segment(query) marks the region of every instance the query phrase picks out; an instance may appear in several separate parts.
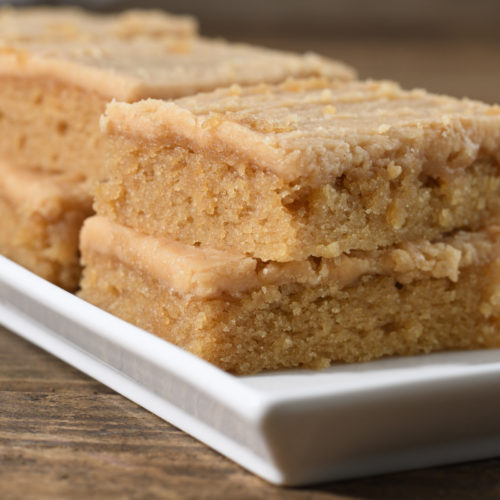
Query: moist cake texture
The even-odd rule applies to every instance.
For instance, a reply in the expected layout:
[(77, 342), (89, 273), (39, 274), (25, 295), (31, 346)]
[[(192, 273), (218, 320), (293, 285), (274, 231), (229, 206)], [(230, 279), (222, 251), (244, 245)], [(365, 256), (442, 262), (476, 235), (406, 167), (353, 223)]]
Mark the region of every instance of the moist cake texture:
[(82, 177), (75, 174), (65, 174), (47, 173), (17, 166), (0, 161), (0, 212), (2, 216), (0, 224), (0, 253), (20, 264), (42, 277), (70, 291), (75, 291), (78, 285), (81, 270), (78, 248), (79, 231), (84, 219), (92, 214), (92, 201)]
[(91, 16), (75, 10), (7, 10), (0, 18), (0, 155), (28, 166), (57, 171), (71, 170), (93, 176), (104, 160), (104, 148), (97, 121), (107, 102), (113, 99), (130, 102), (150, 97), (173, 98), (234, 83), (279, 82), (290, 76), (299, 77), (321, 75), (331, 78), (352, 79), (355, 73), (347, 66), (312, 54), (304, 56), (196, 37), (192, 20), (133, 11), (114, 17)]
[(85, 266), (80, 296), (98, 306), (184, 348), (225, 369), (237, 373), (251, 373), (263, 370), (293, 367), (324, 367), (335, 361), (357, 362), (390, 355), (408, 355), (446, 349), (496, 347), (500, 345), (498, 322), (500, 311), (500, 226), (493, 224), (475, 233), (460, 231), (437, 242), (409, 242), (376, 251), (360, 251), (330, 259), (323, 258), (287, 263), (265, 263), (243, 255), (186, 246), (171, 240), (144, 235), (99, 216), (86, 220), (81, 237), (82, 256)]
[(500, 209), (500, 107), (425, 93), (421, 90), (405, 91), (392, 82), (365, 82), (333, 83), (318, 78), (244, 88), (235, 86), (170, 102), (147, 100), (132, 104), (110, 102), (101, 125), (110, 140), (111, 155), (105, 179), (95, 190), (96, 212), (124, 225), (152, 235), (173, 237), (184, 243), (212, 247), (274, 261), (303, 260), (310, 256), (333, 257), (352, 250), (371, 250), (409, 240), (432, 239), (459, 228), (478, 229)]

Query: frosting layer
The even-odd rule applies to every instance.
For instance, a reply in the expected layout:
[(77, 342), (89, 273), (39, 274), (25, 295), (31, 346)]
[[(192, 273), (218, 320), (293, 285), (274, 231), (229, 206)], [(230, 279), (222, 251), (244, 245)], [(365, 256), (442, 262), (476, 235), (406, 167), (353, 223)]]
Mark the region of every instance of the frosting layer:
[(167, 15), (156, 11), (128, 11), (118, 16), (96, 16), (74, 9), (38, 9), (16, 10), (0, 10), (0, 75), (52, 78), (93, 91), (108, 99), (114, 98), (124, 101), (135, 101), (146, 97), (173, 98), (238, 82), (247, 85), (262, 81), (279, 82), (290, 76), (303, 77), (320, 75), (345, 80), (354, 78), (354, 71), (343, 64), (311, 54), (303, 56), (239, 44), (231, 44), (218, 40), (209, 40), (196, 37), (196, 25), (192, 19)]
[(314, 185), (319, 185), (340, 177), (346, 171), (358, 170), (360, 175), (379, 170), (380, 175), (397, 177), (402, 169), (422, 171), (432, 177), (450, 176), (456, 169), (467, 167), (479, 157), (490, 156), (498, 161), (500, 148), (500, 107), (469, 100), (430, 94), (422, 90), (405, 91), (393, 82), (375, 81), (341, 83), (320, 79), (291, 80), (279, 85), (260, 85), (248, 88), (232, 87), (169, 102), (148, 100), (130, 105), (123, 103), (110, 103), (101, 124), (103, 130), (109, 134), (137, 135), (150, 141), (163, 141), (167, 146), (178, 145), (215, 157), (221, 157), (234, 166), (246, 162), (274, 173), (290, 182), (298, 180)]
[(81, 235), (81, 254), (99, 253), (116, 258), (127, 265), (140, 270), (180, 294), (190, 294), (204, 298), (238, 294), (270, 285), (280, 285), (298, 283), (312, 286), (326, 282), (336, 284), (340, 289), (350, 285), (365, 275), (390, 275), (399, 283), (409, 283), (423, 277), (446, 278), (456, 283), (461, 268), (489, 262), (499, 249), (500, 226), (491, 224), (484, 231), (475, 233), (461, 232), (435, 243), (426, 241), (406, 243), (380, 250), (365, 252), (354, 252), (334, 258), (324, 258), (282, 263), (261, 261), (243, 255), (182, 244), (173, 240), (145, 235), (115, 223), (102, 216), (95, 216), (86, 220)]

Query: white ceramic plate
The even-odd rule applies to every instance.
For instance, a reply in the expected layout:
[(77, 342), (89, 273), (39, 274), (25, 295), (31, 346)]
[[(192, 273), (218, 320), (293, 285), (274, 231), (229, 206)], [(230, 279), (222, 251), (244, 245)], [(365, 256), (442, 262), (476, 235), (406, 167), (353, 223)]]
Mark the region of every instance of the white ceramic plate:
[(0, 323), (190, 434), (256, 474), (276, 484), (296, 485), (496, 456), (500, 451), (500, 350), (437, 354), (418, 357), (391, 359), (361, 364), (337, 366), (321, 372), (291, 371), (237, 378), (156, 337), (110, 315), (43, 280), (0, 256)]

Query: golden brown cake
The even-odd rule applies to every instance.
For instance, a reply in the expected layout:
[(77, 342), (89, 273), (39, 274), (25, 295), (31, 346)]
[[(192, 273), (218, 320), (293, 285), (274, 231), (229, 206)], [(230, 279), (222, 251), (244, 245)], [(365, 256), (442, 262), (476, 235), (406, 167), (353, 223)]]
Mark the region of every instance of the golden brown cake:
[(374, 251), (359, 251), (333, 258), (315, 258), (289, 263), (263, 262), (243, 255), (185, 245), (172, 240), (145, 235), (97, 216), (86, 220), (81, 237), (82, 258), (86, 265), (80, 295), (86, 300), (169, 341), (174, 343), (229, 371), (240, 373), (291, 367), (324, 367), (335, 361), (363, 361), (390, 355), (407, 355), (449, 349), (467, 349), (500, 346), (500, 226), (490, 224), (486, 229), (475, 232), (458, 232), (434, 243), (424, 241), (402, 244)]
[(458, 228), (477, 229), (500, 210), (500, 107), (430, 94), (420, 90), (404, 91), (394, 83), (373, 81), (340, 83), (315, 79), (290, 81), (276, 86), (234, 87), (172, 101), (148, 100), (132, 104), (109, 103), (101, 126), (110, 139), (111, 151), (107, 177), (96, 189), (96, 212), (120, 223), (155, 236), (170, 236), (187, 244), (208, 246), (273, 261), (303, 260), (310, 256), (333, 257), (354, 249), (369, 250), (417, 239), (434, 240)]
[(1, 160), (0, 165), (0, 212), (2, 216), (0, 224), (0, 253), (22, 265), (42, 277), (70, 291), (76, 290), (80, 276), (81, 267), (79, 262), (78, 245), (79, 230), (85, 218), (92, 214), (92, 202), (81, 176), (69, 173), (63, 174), (41, 172), (12, 165)]
[(114, 99), (130, 102), (148, 97), (169, 98), (182, 96), (234, 83), (279, 82), (290, 76), (324, 75), (330, 78), (350, 79), (354, 77), (352, 70), (343, 65), (311, 54), (302, 56), (221, 41), (202, 39), (194, 36), (193, 22), (188, 19), (136, 12), (103, 19), (74, 10), (50, 10), (36, 9), (32, 11), (5, 11), (0, 19), (0, 156), (20, 162), (25, 165), (57, 171), (73, 170), (90, 176), (99, 171), (104, 158), (104, 147), (97, 120), (109, 100)]

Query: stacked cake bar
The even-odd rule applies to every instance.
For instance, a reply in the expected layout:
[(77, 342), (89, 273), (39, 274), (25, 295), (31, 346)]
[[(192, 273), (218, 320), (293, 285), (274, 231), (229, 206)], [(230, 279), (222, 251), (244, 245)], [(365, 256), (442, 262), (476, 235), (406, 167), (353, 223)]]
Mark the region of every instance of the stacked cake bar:
[[(16, 215), (18, 224), (3, 232), (0, 242), (0, 252), (25, 265), (35, 272), (70, 290), (77, 288), (79, 269), (76, 237), (82, 220), (91, 214), (91, 198), (89, 186), (104, 173), (105, 144), (99, 129), (99, 118), (108, 102), (114, 99), (131, 103), (147, 97), (173, 98), (236, 83), (279, 82), (290, 76), (299, 77), (321, 75), (335, 79), (348, 80), (354, 77), (352, 70), (342, 64), (312, 55), (301, 56), (200, 38), (196, 34), (196, 25), (192, 19), (172, 16), (156, 11), (131, 11), (115, 16), (92, 15), (76, 9), (0, 9), (0, 174), (10, 178), (0, 185), (0, 201)], [(27, 203), (18, 189), (33, 182), (43, 187), (44, 193)], [(40, 234), (52, 234), (35, 241), (27, 241), (26, 236), (30, 231), (34, 240)], [(18, 227), (20, 235), (6, 237)], [(47, 216), (46, 204), (51, 205), (51, 217)], [(37, 231), (31, 231), (34, 219), (38, 224)], [(73, 216), (66, 213), (68, 206)]]
[(291, 80), (279, 85), (236, 86), (169, 102), (151, 99), (132, 104), (109, 103), (101, 124), (111, 148), (106, 177), (95, 189), (95, 205), (98, 215), (87, 220), (81, 235), (81, 250), (85, 267), (81, 297), (186, 349), (227, 370), (241, 374), (288, 367), (322, 367), (336, 361), (361, 361), (394, 354), (411, 354), (439, 350), (500, 346), (500, 227), (495, 220), (500, 210), (500, 107), (402, 89), (390, 82), (333, 82), (322, 79)]
[(69, 289), (74, 289), (79, 282), (81, 269), (78, 259), (78, 235), (84, 219), (92, 213), (91, 200), (80, 175), (72, 173), (46, 173), (39, 170), (18, 167), (9, 162), (0, 161), (0, 212), (2, 216), (0, 235), (0, 249), (1, 253), (52, 282), (57, 283)]

